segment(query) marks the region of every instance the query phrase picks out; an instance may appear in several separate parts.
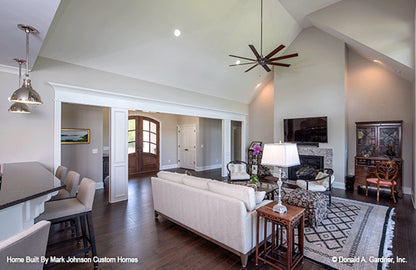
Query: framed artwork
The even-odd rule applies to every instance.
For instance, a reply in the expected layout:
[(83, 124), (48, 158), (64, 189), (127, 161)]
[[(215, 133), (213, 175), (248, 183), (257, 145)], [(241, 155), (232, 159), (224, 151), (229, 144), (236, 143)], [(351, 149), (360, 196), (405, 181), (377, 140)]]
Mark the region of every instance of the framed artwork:
[(90, 142), (90, 129), (61, 129), (61, 144), (89, 144)]
[(262, 142), (260, 141), (252, 141), (249, 147), (249, 150), (254, 150), (254, 146), (257, 145), (259, 145), (261, 147), (262, 146)]

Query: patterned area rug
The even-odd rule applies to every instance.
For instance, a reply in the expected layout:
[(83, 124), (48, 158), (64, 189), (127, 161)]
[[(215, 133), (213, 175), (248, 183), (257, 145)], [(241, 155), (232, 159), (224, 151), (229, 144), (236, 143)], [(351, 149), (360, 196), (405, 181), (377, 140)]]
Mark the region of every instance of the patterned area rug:
[(305, 240), (304, 253), (307, 258), (333, 269), (347, 270), (354, 269), (385, 269), (388, 265), (389, 259), (392, 255), (391, 251), (394, 226), (394, 222), (391, 218), (394, 212), (393, 208), (340, 198), (332, 197), (332, 204), (328, 208), (328, 216), (320, 225), (314, 228), (305, 228)]

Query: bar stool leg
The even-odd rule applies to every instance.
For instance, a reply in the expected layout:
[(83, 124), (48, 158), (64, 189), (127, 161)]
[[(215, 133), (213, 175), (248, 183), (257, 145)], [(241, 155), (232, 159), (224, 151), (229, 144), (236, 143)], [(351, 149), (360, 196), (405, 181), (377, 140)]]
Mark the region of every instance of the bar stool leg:
[[(85, 215), (82, 215), (79, 217), (80, 219), (82, 234), (82, 236), (84, 248), (85, 250), (88, 246), (87, 239), (87, 235), (85, 221)], [(88, 254), (89, 251), (86, 251), (85, 254), (85, 255), (89, 255)]]
[[(92, 214), (91, 211), (86, 214), (88, 229), (90, 240), (91, 245), (92, 249), (92, 257), (97, 256), (95, 241), (95, 238), (93, 226)], [(97, 268), (98, 268), (98, 262), (94, 262), (94, 267)]]

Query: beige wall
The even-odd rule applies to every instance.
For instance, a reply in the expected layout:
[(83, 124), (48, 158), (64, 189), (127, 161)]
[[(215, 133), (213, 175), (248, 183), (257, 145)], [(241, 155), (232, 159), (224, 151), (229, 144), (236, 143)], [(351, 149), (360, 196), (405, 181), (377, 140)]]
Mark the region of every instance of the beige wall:
[[(102, 107), (97, 107), (63, 103), (62, 106), (62, 128), (73, 128), (90, 129), (90, 144), (67, 144), (61, 145), (61, 164), (69, 169), (78, 172), (82, 178), (87, 177), (97, 182), (102, 182), (102, 164), (103, 128), (103, 112)], [(93, 153), (93, 149), (97, 151), (97, 153)]]
[(273, 78), (262, 88), (249, 105), (248, 140), (246, 144), (247, 149), (251, 141), (261, 141), (264, 143), (270, 143), (274, 142), (273, 130), (274, 124), (274, 83)]
[(104, 107), (102, 108), (103, 112), (103, 154), (105, 155), (109, 155), (110, 139), (110, 112), (109, 108)]
[(197, 166), (202, 168), (211, 166), (215, 166), (217, 167), (221, 165), (222, 157), (222, 121), (218, 119), (199, 118), (198, 140), (199, 150), (197, 154), (198, 158)]
[(275, 141), (283, 140), (283, 119), (288, 118), (324, 116), (328, 116), (328, 143), (321, 143), (320, 148), (333, 148), (333, 167), (337, 183), (343, 186), (346, 169), (346, 136), (345, 91), (344, 73), (345, 67), (345, 46), (341, 41), (315, 28), (309, 28), (302, 31), (285, 52), (285, 54), (298, 52), (300, 56), (291, 60), (292, 65), (289, 69), (281, 68), (275, 69), (274, 87), (275, 129), (274, 137)]
[(355, 122), (364, 121), (376, 121), (403, 120), (402, 145), (403, 171), (403, 187), (411, 188), (412, 178), (412, 138), (413, 116), (412, 118), (413, 104), (412, 99), (413, 95), (412, 84), (399, 76), (383, 68), (382, 64), (375, 63), (364, 58), (359, 55), (354, 51), (350, 49), (348, 55), (347, 78), (347, 92), (346, 90), (347, 102), (348, 132), (348, 174), (354, 174), (354, 158), (356, 154), (356, 133)]
[(53, 169), (54, 115), (54, 94), (53, 89), (47, 82), (60, 83), (107, 91), (117, 92), (157, 100), (233, 112), (248, 113), (248, 105), (184, 90), (143, 81), (123, 76), (86, 68), (45, 58), (39, 56), (31, 74), (33, 87), (41, 95), (44, 105), (35, 106), (31, 115), (19, 115), (8, 113), (7, 109), (12, 105), (8, 102), (8, 98), (18, 87), (18, 75), (0, 72), (0, 122), (2, 127), (0, 131), (0, 163), (24, 161), (39, 161), (51, 170)]

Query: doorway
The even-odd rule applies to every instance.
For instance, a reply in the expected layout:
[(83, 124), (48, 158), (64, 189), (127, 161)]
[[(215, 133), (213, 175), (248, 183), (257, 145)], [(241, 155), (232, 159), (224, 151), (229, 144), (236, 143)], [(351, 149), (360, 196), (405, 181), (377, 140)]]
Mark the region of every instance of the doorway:
[(137, 176), (142, 173), (153, 172), (159, 171), (159, 162), (160, 148), (159, 144), (160, 128), (159, 122), (151, 118), (142, 116), (128, 116), (128, 168), (129, 178)]
[(178, 126), (178, 168), (182, 168), (195, 170), (196, 158), (196, 126), (193, 124), (183, 124)]
[(241, 121), (231, 121), (231, 160), (243, 160), (242, 158), (241, 151), (242, 147), (241, 143), (242, 131), (242, 125)]

